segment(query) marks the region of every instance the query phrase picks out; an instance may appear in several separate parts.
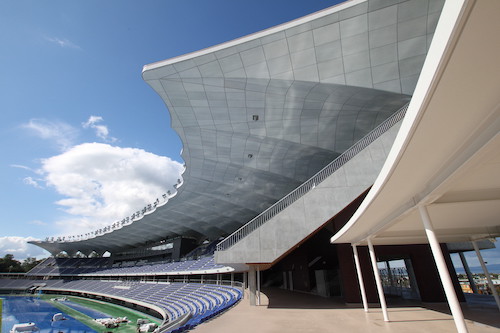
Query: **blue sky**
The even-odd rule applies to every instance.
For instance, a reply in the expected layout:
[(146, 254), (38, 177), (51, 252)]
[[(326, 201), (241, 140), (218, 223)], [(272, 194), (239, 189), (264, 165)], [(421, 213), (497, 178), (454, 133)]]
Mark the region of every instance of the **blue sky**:
[[(152, 202), (174, 183), (182, 169), (181, 143), (176, 133), (170, 128), (168, 112), (160, 98), (140, 77), (143, 65), (202, 49), (280, 24), (338, 3), (334, 0), (276, 0), (230, 1), (226, 0), (102, 1), (20, 1), (0, 1), (0, 107), (2, 118), (0, 125), (1, 181), (0, 201), (3, 209), (0, 224), (0, 256), (10, 253), (21, 259), (27, 256), (47, 256), (46, 252), (25, 243), (27, 239), (43, 239), (48, 236), (86, 232), (111, 223)], [(499, 251), (485, 251), (485, 257), (492, 262), (500, 263)]]

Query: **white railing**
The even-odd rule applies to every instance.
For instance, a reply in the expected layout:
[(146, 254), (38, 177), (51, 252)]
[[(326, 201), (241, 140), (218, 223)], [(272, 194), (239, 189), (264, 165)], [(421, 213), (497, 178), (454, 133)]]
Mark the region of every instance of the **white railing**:
[(317, 185), (331, 175), (365, 148), (403, 118), (408, 107), (408, 103), (388, 118), (350, 148), (344, 152), (329, 164), (294, 190), (237, 230), (233, 233), (217, 244), (217, 251), (224, 251), (231, 247), (239, 241), (261, 226), (284, 209), (307, 193)]

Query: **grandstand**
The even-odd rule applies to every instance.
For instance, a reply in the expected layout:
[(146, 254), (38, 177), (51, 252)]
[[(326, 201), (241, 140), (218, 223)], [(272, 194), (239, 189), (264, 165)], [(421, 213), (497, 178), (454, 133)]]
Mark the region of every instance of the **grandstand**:
[[(449, 253), (483, 249), (494, 246), (488, 239), (500, 236), (499, 158), (498, 60), (500, 55), (497, 44), (499, 1), (389, 0), (352, 0), (285, 24), (200, 51), (144, 66), (143, 78), (165, 102), (172, 119), (172, 126), (182, 139), (186, 168), (173, 193), (168, 193), (150, 205), (103, 228), (81, 235), (58, 236), (34, 243), (54, 255), (28, 273), (26, 280), (0, 280), (0, 290), (39, 290), (46, 292), (72, 292), (117, 300), (152, 311), (165, 320), (164, 331), (187, 329), (237, 302), (242, 294), (235, 286), (247, 287), (250, 305), (258, 305), (261, 285), (340, 299), (347, 304), (367, 305), (380, 302), (384, 320), (389, 321), (382, 283), (377, 265), (384, 262), (383, 278), (386, 283), (393, 278), (392, 264), (403, 261), (404, 268), (397, 271), (405, 280), (404, 291), (396, 295), (412, 302), (449, 303), (458, 332), (468, 331), (458, 302), (465, 302)], [(64, 252), (69, 256), (94, 254), (100, 258), (54, 258)], [(471, 49), (482, 55), (477, 60)], [(393, 292), (386, 284), (385, 294)]]

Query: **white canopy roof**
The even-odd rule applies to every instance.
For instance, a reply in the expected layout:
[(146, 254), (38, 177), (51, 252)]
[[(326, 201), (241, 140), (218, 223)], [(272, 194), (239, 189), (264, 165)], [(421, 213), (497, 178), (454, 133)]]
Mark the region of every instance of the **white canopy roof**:
[(379, 177), (364, 201), (348, 223), (330, 240), (334, 243), (366, 244), (368, 237), (375, 244), (407, 244), (427, 242), (418, 206), (426, 206), (439, 241), (444, 242), (466, 241), (500, 236), (500, 54), (500, 46), (498, 42), (500, 1), (468, 1), (463, 8), (450, 1), (445, 6), (411, 103), (393, 148)]

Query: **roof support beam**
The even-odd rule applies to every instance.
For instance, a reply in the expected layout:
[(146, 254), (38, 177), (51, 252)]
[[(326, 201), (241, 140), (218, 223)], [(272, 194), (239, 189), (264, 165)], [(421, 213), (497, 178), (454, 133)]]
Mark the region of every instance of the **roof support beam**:
[(438, 240), (436, 235), (426, 206), (419, 206), (420, 217), (421, 217), (425, 230), (441, 280), (456, 327), (458, 333), (468, 333), (461, 307), (454, 289), (450, 275)]
[(356, 244), (350, 244), (352, 245), (355, 263), (356, 270), (362, 299), (363, 307), (365, 312), (368, 312), (368, 306), (365, 288), (364, 286), (364, 282), (361, 270), (361, 268), (358, 255), (357, 246)]
[(389, 319), (387, 310), (387, 306), (384, 293), (382, 284), (378, 268), (375, 254), (374, 249), (372, 242), (370, 238), (367, 239), (368, 244), (370, 257), (371, 259), (372, 267), (376, 282), (377, 290), (382, 310), (383, 313), (384, 321), (389, 322)]

